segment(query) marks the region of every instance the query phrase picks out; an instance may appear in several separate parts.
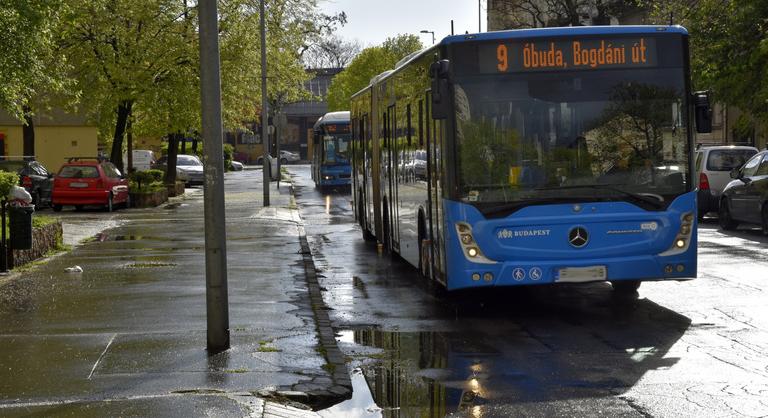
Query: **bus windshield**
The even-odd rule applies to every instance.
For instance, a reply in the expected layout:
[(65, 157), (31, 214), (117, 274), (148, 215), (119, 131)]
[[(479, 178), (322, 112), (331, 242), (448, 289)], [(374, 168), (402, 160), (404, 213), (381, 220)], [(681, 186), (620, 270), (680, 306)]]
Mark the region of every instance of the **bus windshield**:
[(684, 73), (683, 69), (666, 67), (649, 69), (531, 73), (508, 75), (470, 75), (457, 77), (455, 88), (458, 183), (459, 200), (476, 205), (483, 212), (510, 212), (532, 203), (625, 200), (650, 210), (661, 210), (667, 207), (673, 198), (691, 189), (688, 173), (688, 140)]
[(349, 142), (351, 138), (351, 134), (340, 134), (332, 135), (326, 134), (323, 138), (323, 164), (349, 164)]

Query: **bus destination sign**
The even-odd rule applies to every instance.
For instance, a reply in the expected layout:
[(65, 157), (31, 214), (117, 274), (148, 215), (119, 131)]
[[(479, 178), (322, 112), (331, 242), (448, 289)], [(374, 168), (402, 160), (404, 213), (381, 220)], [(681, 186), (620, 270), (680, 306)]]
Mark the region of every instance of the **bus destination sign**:
[(333, 134), (346, 134), (350, 133), (350, 128), (349, 124), (329, 124), (324, 126), (326, 133)]
[(584, 70), (651, 67), (657, 66), (656, 40), (651, 37), (639, 37), (637, 38), (601, 38), (522, 41), (507, 43), (491, 43), (478, 46), (480, 73), (499, 73), (541, 71)]

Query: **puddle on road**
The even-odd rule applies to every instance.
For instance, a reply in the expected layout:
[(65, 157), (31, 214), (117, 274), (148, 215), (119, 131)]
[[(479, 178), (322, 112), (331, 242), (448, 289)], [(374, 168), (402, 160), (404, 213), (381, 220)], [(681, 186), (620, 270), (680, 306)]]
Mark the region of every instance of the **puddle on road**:
[[(585, 399), (614, 397), (630, 388), (648, 372), (671, 367), (678, 360), (666, 357), (669, 349), (680, 337), (684, 331), (666, 322), (637, 322), (631, 330), (624, 326), (596, 320), (586, 328), (565, 322), (542, 326), (541, 317), (515, 324), (501, 323), (493, 330), (483, 328), (478, 317), (447, 332), (418, 331), (410, 332), (386, 331), (370, 327), (340, 331), (337, 337), (340, 346), (356, 368), (352, 374), (353, 394), (351, 399), (322, 412), (321, 416), (370, 417), (390, 417), (443, 416), (454, 413), (476, 417), (487, 416), (495, 406), (546, 403)], [(640, 356), (637, 347), (644, 347)]]

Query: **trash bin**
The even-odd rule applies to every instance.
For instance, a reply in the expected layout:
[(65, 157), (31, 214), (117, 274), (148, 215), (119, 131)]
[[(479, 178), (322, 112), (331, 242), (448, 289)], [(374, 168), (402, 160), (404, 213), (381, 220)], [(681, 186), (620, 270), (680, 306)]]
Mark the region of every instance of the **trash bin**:
[(10, 245), (13, 249), (23, 250), (32, 249), (32, 215), (34, 212), (34, 206), (9, 206), (9, 213)]

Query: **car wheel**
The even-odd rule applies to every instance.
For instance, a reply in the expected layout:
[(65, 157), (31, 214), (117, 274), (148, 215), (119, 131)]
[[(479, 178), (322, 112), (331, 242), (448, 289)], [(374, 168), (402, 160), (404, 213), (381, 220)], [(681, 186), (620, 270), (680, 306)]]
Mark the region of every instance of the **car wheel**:
[(263, 165), (263, 158), (259, 157), (256, 161), (256, 165)]
[(35, 209), (39, 209), (41, 200), (41, 196), (39, 188), (33, 192), (32, 197), (32, 202), (30, 202), (34, 205)]
[(731, 215), (727, 198), (724, 198), (720, 203), (719, 207), (718, 218), (719, 223), (720, 227), (724, 230), (733, 230), (737, 228), (738, 222), (734, 221)]
[(768, 236), (768, 203), (764, 203), (762, 211), (762, 231), (763, 235)]
[(82, 205), (75, 205), (75, 210), (78, 211), (78, 212), (83, 210), (84, 206)]
[(62, 211), (63, 206), (62, 205), (54, 204), (53, 203), (52, 208), (54, 212), (58, 212)]
[(113, 200), (113, 196), (114, 195), (110, 194), (107, 201), (106, 210), (109, 212), (113, 212), (114, 210)]
[(284, 165), (288, 163), (288, 160), (285, 158), (281, 158), (280, 161), (281, 164)]
[(123, 205), (123, 208), (127, 209), (130, 208), (131, 201), (130, 196), (129, 194), (127, 197), (126, 195), (126, 199)]

